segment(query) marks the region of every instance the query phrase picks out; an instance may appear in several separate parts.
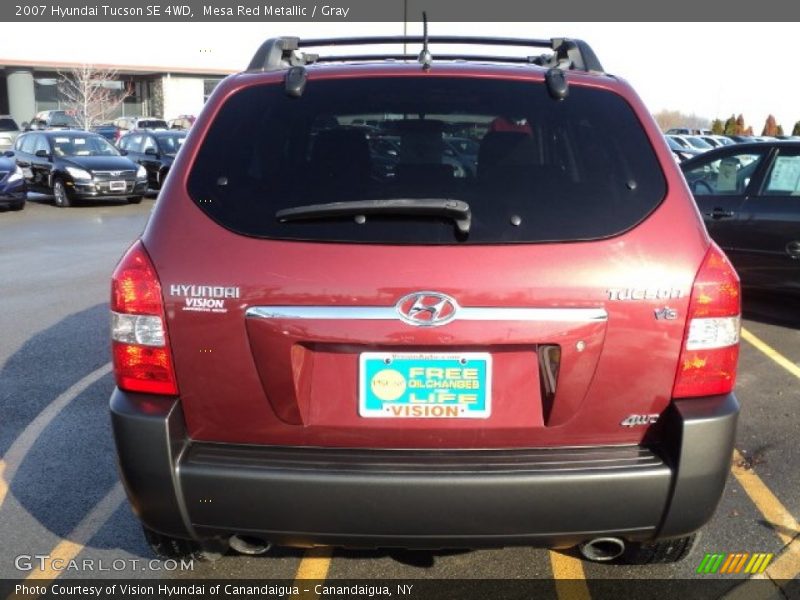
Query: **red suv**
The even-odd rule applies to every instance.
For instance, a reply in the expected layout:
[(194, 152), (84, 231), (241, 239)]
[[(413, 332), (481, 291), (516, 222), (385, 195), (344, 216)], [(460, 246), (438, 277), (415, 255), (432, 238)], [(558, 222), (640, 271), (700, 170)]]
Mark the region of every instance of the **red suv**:
[[(229, 547), (256, 554), (271, 545), (442, 548), (515, 545), (580, 546), (586, 558), (637, 563), (678, 560), (690, 550), (694, 532), (711, 518), (727, 479), (739, 406), (734, 394), (740, 318), (739, 278), (724, 255), (710, 240), (680, 171), (650, 114), (626, 82), (605, 73), (588, 45), (575, 39), (532, 40), (435, 37), (328, 40), (271, 39), (263, 44), (247, 70), (220, 83), (190, 132), (144, 233), (121, 260), (113, 276), (111, 307), (116, 388), (110, 402), (122, 479), (152, 548), (163, 556), (213, 554)], [(407, 55), (320, 56), (303, 51), (309, 47), (399, 43), (426, 44), (419, 61)], [(428, 44), (544, 47), (543, 55), (519, 58), (430, 53)], [(474, 153), (447, 154), (449, 138), (473, 141)]]

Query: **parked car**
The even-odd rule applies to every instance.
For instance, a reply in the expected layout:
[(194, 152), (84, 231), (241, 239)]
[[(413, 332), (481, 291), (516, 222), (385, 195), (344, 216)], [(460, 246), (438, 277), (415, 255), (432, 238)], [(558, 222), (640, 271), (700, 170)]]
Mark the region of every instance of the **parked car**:
[(702, 153), (701, 151), (689, 147), (688, 143), (681, 144), (676, 140), (674, 136), (665, 136), (665, 140), (673, 153), (679, 162), (683, 162)]
[(10, 115), (0, 115), (0, 153), (4, 152), (13, 148), (16, 137), (20, 134), (20, 129), (15, 120)]
[(726, 139), (729, 143), (732, 140), (727, 140), (727, 138), (722, 138), (717, 136), (711, 135), (702, 135), (698, 137), (707, 143), (713, 148), (722, 147), (720, 146), (727, 145), (723, 143), (722, 139)]
[(671, 128), (666, 131), (666, 135), (689, 135), (693, 134), (698, 133), (698, 130), (690, 128)]
[(24, 131), (30, 131), (62, 130), (69, 129), (79, 129), (79, 125), (74, 116), (74, 112), (63, 110), (48, 110), (37, 113), (29, 122), (21, 124)]
[(702, 136), (707, 135), (713, 135), (713, 133), (710, 129), (696, 128), (689, 128), (683, 127), (681, 128), (671, 128), (666, 131), (666, 134), (685, 135), (698, 135)]
[(664, 137), (669, 141), (667, 142), (671, 141), (676, 144), (680, 147), (690, 150), (696, 151), (696, 149), (691, 146), (688, 142), (682, 135), (672, 134), (668, 134)]
[(103, 124), (96, 125), (91, 128), (91, 132), (97, 133), (113, 144), (116, 144), (123, 132), (113, 123), (105, 123)]
[(121, 117), (113, 121), (113, 124), (121, 131), (121, 135), (129, 131), (139, 129), (169, 129), (166, 120), (150, 117)]
[(181, 115), (177, 117), (168, 121), (168, 128), (171, 130), (180, 130), (184, 131), (189, 130), (195, 121), (195, 116), (191, 115)]
[[(678, 561), (692, 548), (694, 532), (711, 518), (729, 474), (739, 404), (734, 394), (741, 304), (738, 277), (725, 256), (709, 238), (687, 187), (648, 110), (626, 82), (606, 74), (590, 46), (578, 40), (467, 40), (524, 46), (533, 57), (523, 70), (509, 59), (436, 61), (438, 49), (453, 38), (430, 36), (431, 64), (377, 59), (334, 63), (305, 52), (338, 40), (271, 39), (256, 52), (245, 75), (226, 78), (215, 90), (173, 165), (146, 229), (122, 258), (112, 277), (111, 310), (115, 388), (109, 402), (122, 480), (154, 553), (171, 558), (225, 551), (265, 552), (270, 544), (437, 548), (519, 545), (564, 546), (577, 544), (586, 559), (640, 563)], [(444, 162), (446, 122), (465, 123), (463, 130), (480, 132), (476, 178), (460, 177)], [(357, 120), (398, 137), (398, 162), (394, 177), (375, 177), (367, 128), (349, 126)], [(514, 128), (489, 129), (502, 120)], [(347, 44), (377, 44), (367, 37)]]
[(688, 135), (684, 135), (679, 137), (687, 143), (690, 148), (703, 152), (708, 151), (714, 147), (699, 136)]
[(0, 207), (15, 210), (23, 210), (26, 200), (26, 187), (22, 171), (16, 164), (13, 152), (8, 150), (0, 154)]
[(155, 131), (145, 130), (128, 133), (119, 140), (118, 146), (131, 160), (147, 169), (148, 185), (150, 189), (159, 190), (178, 152), (186, 137), (186, 132), (171, 130), (161, 130)]
[(725, 137), (727, 137), (731, 140), (736, 143), (749, 143), (754, 141), (753, 136), (743, 135), (729, 135)]
[(140, 203), (147, 187), (147, 174), (145, 168), (135, 164), (100, 135), (82, 131), (48, 131), (25, 133), (18, 137), (15, 146), (16, 164), (21, 168), (30, 191), (54, 195), (56, 206), (67, 207), (78, 201), (116, 199), (126, 199), (131, 203)]
[(744, 286), (795, 292), (800, 292), (800, 141), (775, 141), (744, 144), (714, 150), (681, 165), (710, 234), (730, 258), (740, 275)]
[(726, 136), (722, 135), (712, 135), (710, 136), (705, 136), (704, 139), (709, 138), (716, 140), (721, 146), (727, 146), (735, 144), (733, 140)]

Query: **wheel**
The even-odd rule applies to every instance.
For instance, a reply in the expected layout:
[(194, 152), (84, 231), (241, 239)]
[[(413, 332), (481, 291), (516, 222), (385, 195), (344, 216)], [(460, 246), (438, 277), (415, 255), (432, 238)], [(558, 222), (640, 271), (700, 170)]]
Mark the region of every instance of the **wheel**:
[(143, 197), (141, 196), (136, 196), (134, 197), (130, 197), (127, 199), (128, 203), (133, 204), (138, 204), (142, 202)]
[(697, 533), (684, 537), (660, 540), (653, 542), (629, 543), (626, 547), (625, 552), (615, 561), (622, 564), (641, 565), (674, 563), (682, 560), (688, 556), (695, 544), (697, 537)]
[(61, 179), (55, 179), (53, 183), (53, 193), (55, 200), (55, 205), (62, 208), (66, 207), (70, 207), (71, 203), (67, 193), (66, 187)]
[(171, 537), (154, 531), (144, 526), (143, 527), (144, 536), (153, 553), (159, 558), (163, 560), (171, 559), (176, 560), (187, 559), (208, 562), (220, 559), (227, 549), (220, 543), (216, 548), (205, 548), (195, 541)]
[(14, 211), (18, 211), (22, 210), (25, 206), (25, 200), (23, 200), (19, 202), (10, 206), (10, 209)]

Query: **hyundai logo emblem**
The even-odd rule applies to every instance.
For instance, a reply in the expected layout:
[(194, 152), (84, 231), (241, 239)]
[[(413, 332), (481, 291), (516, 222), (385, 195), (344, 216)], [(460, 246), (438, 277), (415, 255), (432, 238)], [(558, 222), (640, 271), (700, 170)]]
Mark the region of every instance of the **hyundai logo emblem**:
[(401, 320), (411, 325), (427, 327), (443, 325), (451, 321), (455, 318), (458, 307), (457, 302), (451, 297), (441, 293), (423, 291), (406, 295), (397, 302), (396, 309)]

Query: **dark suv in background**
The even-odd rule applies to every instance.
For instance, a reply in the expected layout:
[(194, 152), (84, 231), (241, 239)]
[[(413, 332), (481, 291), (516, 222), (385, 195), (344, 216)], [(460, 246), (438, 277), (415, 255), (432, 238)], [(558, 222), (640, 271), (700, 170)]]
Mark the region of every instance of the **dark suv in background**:
[(185, 131), (167, 130), (144, 130), (129, 133), (123, 136), (117, 144), (120, 150), (125, 153), (132, 161), (146, 168), (149, 188), (156, 190), (160, 189), (173, 162), (187, 135)]
[[(211, 96), (175, 161), (145, 231), (122, 258), (112, 277), (112, 345), (116, 385), (110, 403), (122, 480), (152, 548), (162, 556), (210, 555), (231, 547), (249, 553), (264, 552), (270, 545), (441, 548), (517, 545), (579, 546), (587, 559), (641, 563), (680, 560), (717, 507), (729, 470), (739, 405), (734, 395), (740, 318), (739, 279), (725, 256), (709, 238), (678, 167), (649, 112), (628, 84), (605, 72), (589, 46), (581, 41), (443, 37), (328, 40), (271, 39), (258, 50), (246, 72), (224, 79)], [(326, 56), (320, 46), (424, 44), (421, 55)], [(438, 44), (523, 46), (525, 58), (440, 54)], [(385, 140), (379, 165), (374, 140)]]

